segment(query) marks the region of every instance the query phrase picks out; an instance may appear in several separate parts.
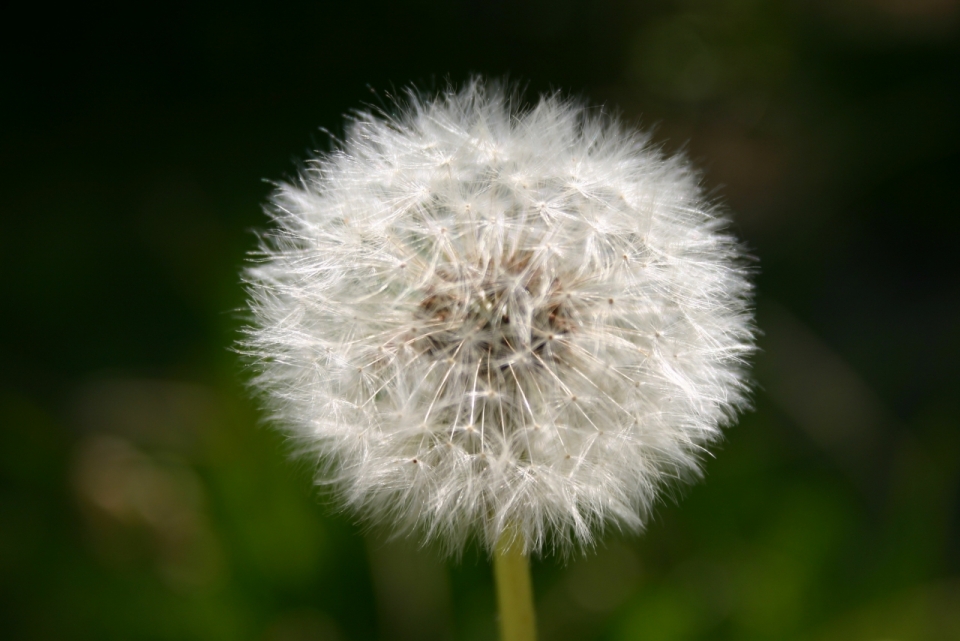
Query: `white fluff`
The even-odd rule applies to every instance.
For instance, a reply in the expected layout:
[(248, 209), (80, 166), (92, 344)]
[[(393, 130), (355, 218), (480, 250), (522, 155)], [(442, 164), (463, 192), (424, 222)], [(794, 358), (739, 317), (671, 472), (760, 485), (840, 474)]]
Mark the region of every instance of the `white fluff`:
[(557, 96), (543, 97), (533, 109), (518, 111), (504, 90), (476, 81), (430, 100), (412, 95), (392, 117), (363, 112), (353, 118), (338, 150), (317, 157), (296, 183), (279, 185), (269, 210), (278, 226), (264, 241), (260, 258), (246, 273), (254, 320), (242, 347), (256, 362), (255, 386), (267, 393), (276, 423), (321, 462), (318, 477), (347, 506), (371, 521), (391, 524), (397, 532), (416, 531), (455, 554), (474, 536), (489, 550), (507, 526), (523, 535), (528, 552), (592, 544), (606, 526), (639, 530), (663, 483), (697, 474), (699, 457), (745, 402), (744, 360), (754, 349), (750, 289), (736, 240), (722, 231), (725, 221), (703, 194), (687, 161), (651, 148), (645, 136)]

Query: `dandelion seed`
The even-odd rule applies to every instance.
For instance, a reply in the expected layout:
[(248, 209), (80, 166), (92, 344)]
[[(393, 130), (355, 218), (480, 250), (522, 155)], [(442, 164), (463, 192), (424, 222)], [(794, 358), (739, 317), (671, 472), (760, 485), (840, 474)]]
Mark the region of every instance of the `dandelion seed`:
[(278, 186), (269, 209), (278, 227), (264, 238), (261, 257), (246, 273), (254, 320), (242, 347), (256, 362), (255, 386), (265, 392), (277, 424), (323, 462), (318, 477), (347, 506), (370, 521), (388, 523), (398, 532), (417, 532), (455, 554), (473, 537), (492, 552), (509, 527), (527, 552), (589, 546), (605, 528), (639, 529), (664, 482), (696, 474), (702, 453), (745, 403), (744, 361), (754, 348), (749, 284), (737, 241), (724, 231), (725, 220), (699, 189), (697, 176), (682, 157), (665, 156), (641, 134), (557, 96), (544, 97), (531, 109), (519, 110), (503, 90), (476, 81), (431, 99), (411, 95), (394, 116), (360, 112), (350, 123), (340, 148), (316, 158), (295, 182)]

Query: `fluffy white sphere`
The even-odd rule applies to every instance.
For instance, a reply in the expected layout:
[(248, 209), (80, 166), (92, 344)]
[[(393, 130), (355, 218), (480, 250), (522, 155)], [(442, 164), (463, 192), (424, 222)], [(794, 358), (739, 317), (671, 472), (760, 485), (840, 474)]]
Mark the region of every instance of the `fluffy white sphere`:
[(735, 239), (722, 231), (725, 222), (706, 198), (686, 161), (651, 148), (646, 137), (556, 96), (542, 98), (532, 110), (517, 110), (506, 92), (478, 81), (430, 100), (411, 96), (392, 117), (363, 112), (354, 117), (338, 150), (316, 158), (295, 184), (280, 185), (269, 208), (278, 226), (264, 241), (260, 258), (246, 273), (254, 319), (243, 345), (258, 367), (255, 386), (266, 392), (277, 423), (321, 462), (318, 479), (331, 487), (340, 501), (366, 518), (438, 541), (454, 554), (475, 535), (489, 550), (507, 527), (523, 535), (527, 551), (591, 543), (606, 526), (638, 530), (664, 482), (697, 474), (699, 457), (745, 402), (744, 360), (754, 348), (750, 288)]

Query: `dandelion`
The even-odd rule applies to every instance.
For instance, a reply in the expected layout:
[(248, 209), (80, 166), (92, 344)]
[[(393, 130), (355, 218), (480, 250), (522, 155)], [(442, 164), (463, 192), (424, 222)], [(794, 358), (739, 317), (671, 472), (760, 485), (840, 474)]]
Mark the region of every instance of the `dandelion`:
[(371, 522), (387, 523), (398, 533), (414, 532), (456, 554), (473, 538), (497, 557), (590, 546), (606, 528), (639, 530), (663, 485), (696, 476), (705, 449), (745, 403), (744, 361), (753, 348), (750, 288), (737, 240), (724, 231), (725, 220), (699, 187), (697, 175), (682, 157), (666, 155), (616, 120), (554, 95), (524, 111), (507, 91), (477, 80), (427, 99), (412, 93), (393, 115), (365, 111), (354, 115), (338, 148), (315, 159), (295, 182), (279, 185), (269, 209), (277, 226), (263, 241), (260, 258), (246, 273), (254, 320), (243, 345), (258, 366), (254, 385), (266, 393), (275, 422), (321, 463), (318, 479), (347, 507)]

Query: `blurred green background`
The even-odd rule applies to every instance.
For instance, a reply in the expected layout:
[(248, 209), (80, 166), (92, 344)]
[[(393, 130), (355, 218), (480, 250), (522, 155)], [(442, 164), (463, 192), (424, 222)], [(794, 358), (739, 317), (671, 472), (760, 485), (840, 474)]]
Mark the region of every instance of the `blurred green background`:
[(2, 28), (2, 349), (0, 359), (0, 638), (31, 640), (493, 640), (496, 634), (491, 576), (486, 560), (475, 549), (457, 563), (359, 527), (316, 494), (308, 464), (288, 462), (284, 440), (265, 426), (243, 387), (244, 371), (232, 347), (244, 318), (239, 271), (267, 220), (261, 209), (274, 180), (292, 176), (311, 150), (330, 148), (324, 129), (340, 131), (343, 113), (414, 84), (431, 89), (481, 73), (526, 82), (530, 94), (565, 89), (655, 131), (655, 140), (669, 150), (684, 149), (703, 170), (709, 190), (729, 203), (738, 232), (759, 258), (758, 319), (764, 333), (756, 363), (756, 404), (705, 464), (705, 480), (666, 499), (641, 537), (609, 537), (596, 553), (566, 562), (549, 557), (535, 562), (534, 579), (542, 640), (738, 640), (895, 641), (960, 639), (960, 281), (957, 277), (960, 187), (960, 0), (797, 0), (357, 2), (253, 5), (240, 2), (56, 10), (46, 3), (5, 9)]

